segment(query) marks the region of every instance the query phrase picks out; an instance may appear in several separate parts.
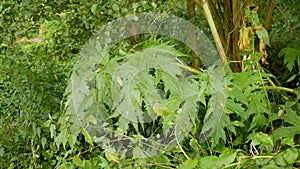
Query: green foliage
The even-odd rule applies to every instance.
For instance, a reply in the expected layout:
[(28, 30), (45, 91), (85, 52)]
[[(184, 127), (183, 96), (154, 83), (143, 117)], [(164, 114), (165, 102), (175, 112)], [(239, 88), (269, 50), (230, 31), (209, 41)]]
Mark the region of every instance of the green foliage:
[(288, 45), (288, 47), (284, 48), (279, 52), (279, 56), (283, 57), (284, 55), (284, 62), (286, 65), (288, 70), (291, 71), (294, 69), (298, 70), (299, 73), (300, 57), (300, 49), (299, 51), (300, 40), (296, 40)]
[[(174, 40), (151, 35), (144, 35), (144, 41), (132, 46), (130, 40), (119, 42), (104, 61), (92, 61), (96, 66), (95, 80), (88, 83), (91, 87), (90, 94), (82, 98), (82, 104), (76, 110), (72, 96), (72, 86), (68, 85), (69, 78), (80, 49), (89, 37), (101, 27), (114, 19), (133, 13), (155, 11), (185, 17), (186, 4), (181, 1), (135, 1), (129, 9), (124, 0), (110, 1), (40, 1), (36, 0), (26, 1), (4, 0), (0, 5), (0, 23), (1, 27), (0, 42), (0, 168), (138, 168), (142, 169), (177, 168), (300, 168), (299, 139), (300, 132), (299, 41), (299, 12), (300, 6), (298, 1), (278, 1), (273, 18), (270, 34), (265, 29), (255, 32), (266, 44), (270, 44), (272, 52), (269, 56), (270, 70), (263, 70), (257, 62), (261, 56), (255, 48), (248, 54), (253, 57), (247, 64), (252, 68), (242, 73), (224, 72), (222, 68), (209, 68), (198, 74), (192, 74), (186, 70), (181, 62), (190, 63), (189, 49)], [(89, 128), (94, 126), (102, 130), (109, 129), (123, 138), (130, 137), (136, 149), (125, 151), (132, 153), (132, 159), (116, 153), (116, 147), (111, 145), (108, 138), (98, 136)], [(140, 145), (153, 138), (165, 136), (174, 127), (177, 138), (168, 146), (159, 148), (159, 155), (141, 159), (147, 152)], [(248, 16), (254, 16), (250, 22), (259, 25), (263, 23), (256, 11)], [(80, 123), (76, 112), (84, 111), (88, 108)], [(125, 110), (132, 110), (126, 119), (121, 113)], [(292, 89), (282, 88), (280, 83)], [(287, 67), (279, 66), (281, 62)], [(143, 116), (139, 116), (139, 112), (143, 112)]]

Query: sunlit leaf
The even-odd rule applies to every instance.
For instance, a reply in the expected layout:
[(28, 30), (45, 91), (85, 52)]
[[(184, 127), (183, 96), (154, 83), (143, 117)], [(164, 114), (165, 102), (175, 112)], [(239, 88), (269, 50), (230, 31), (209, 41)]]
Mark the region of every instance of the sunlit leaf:
[(117, 154), (112, 152), (106, 151), (105, 152), (105, 156), (108, 161), (111, 161), (119, 164), (120, 162), (120, 160)]
[(94, 146), (93, 141), (91, 137), (87, 131), (85, 130), (87, 129), (81, 128), (81, 131), (84, 136), (86, 142), (90, 144), (92, 146)]
[(77, 156), (74, 156), (72, 160), (75, 165), (79, 167), (82, 167), (83, 162), (79, 156), (80, 155), (75, 155)]

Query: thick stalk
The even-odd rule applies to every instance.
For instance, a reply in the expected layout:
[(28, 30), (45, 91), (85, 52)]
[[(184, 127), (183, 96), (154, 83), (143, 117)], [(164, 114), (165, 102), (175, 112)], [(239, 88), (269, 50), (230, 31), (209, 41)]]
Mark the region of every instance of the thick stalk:
[(210, 1), (212, 0), (208, 1), (210, 7), (216, 23), (216, 27), (217, 27), (219, 31), (219, 35), (223, 46), (227, 45), (226, 44), (225, 40), (224, 27), (222, 23), (222, 21), (224, 18), (222, 17), (222, 13), (219, 12), (220, 10), (217, 10), (215, 6), (216, 6), (220, 9), (220, 6), (217, 1), (215, 5), (214, 5), (212, 1)]
[[(199, 0), (195, 0), (196, 4), (202, 6), (203, 9), (206, 16), (207, 21), (209, 25), (211, 31), (219, 53), (220, 57), (221, 60), (223, 65), (227, 65), (228, 63), (227, 61), (225, 52), (223, 47), (218, 33), (215, 25), (210, 11), (207, 3), (206, 0), (202, 0), (202, 4)], [(231, 71), (230, 67), (228, 65), (227, 71)]]

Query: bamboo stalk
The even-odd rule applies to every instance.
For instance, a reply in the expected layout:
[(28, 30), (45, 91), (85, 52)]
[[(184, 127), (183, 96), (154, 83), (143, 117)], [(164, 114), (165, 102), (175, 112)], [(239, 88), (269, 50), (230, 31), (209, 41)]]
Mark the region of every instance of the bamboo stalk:
[[(204, 10), (205, 16), (206, 14), (207, 21), (209, 25), (211, 31), (219, 53), (220, 57), (221, 60), (223, 65), (227, 65), (228, 64), (225, 52), (221, 42), (220, 37), (217, 30), (212, 17), (210, 10), (206, 1), (207, 0), (202, 0), (202, 2), (198, 1), (200, 0), (195, 0), (196, 4), (202, 6), (202, 7)], [(227, 70), (227, 71), (231, 71), (230, 67), (228, 65)]]
[[(223, 20), (223, 19), (222, 15), (218, 11), (212, 1), (208, 1), (210, 8), (211, 6), (212, 14), (214, 15), (217, 27), (218, 27), (220, 39), (224, 47), (225, 46), (225, 42), (226, 44), (225, 39), (224, 30), (223, 26), (224, 27), (221, 21)], [(215, 4), (219, 6), (221, 6), (217, 4), (219, 3)]]

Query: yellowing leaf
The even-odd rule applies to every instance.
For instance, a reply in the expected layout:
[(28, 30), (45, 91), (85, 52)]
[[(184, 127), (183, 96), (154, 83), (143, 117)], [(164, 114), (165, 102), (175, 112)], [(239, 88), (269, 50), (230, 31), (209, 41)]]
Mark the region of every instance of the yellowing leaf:
[(107, 160), (115, 162), (119, 164), (121, 163), (119, 158), (117, 154), (116, 153), (108, 152), (110, 151), (105, 151), (105, 156)]
[(266, 60), (268, 56), (267, 52), (266, 51), (266, 45), (263, 39), (260, 39), (259, 50), (262, 55), (262, 58), (261, 59), (263, 64), (269, 64)]
[(97, 123), (97, 119), (94, 117), (96, 116), (90, 115), (84, 119), (94, 124), (95, 126)]
[(239, 48), (240, 50), (249, 51), (250, 49), (249, 50), (249, 45), (252, 39), (249, 36), (250, 31), (252, 33), (253, 33), (251, 27), (245, 27), (242, 29), (241, 30), (239, 42)]

